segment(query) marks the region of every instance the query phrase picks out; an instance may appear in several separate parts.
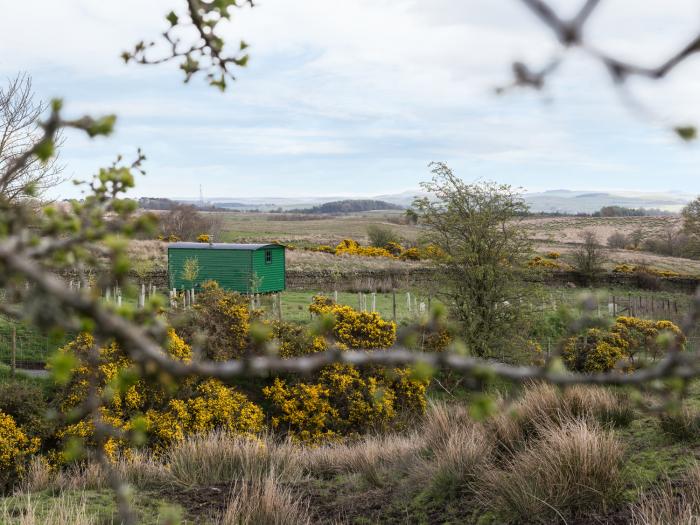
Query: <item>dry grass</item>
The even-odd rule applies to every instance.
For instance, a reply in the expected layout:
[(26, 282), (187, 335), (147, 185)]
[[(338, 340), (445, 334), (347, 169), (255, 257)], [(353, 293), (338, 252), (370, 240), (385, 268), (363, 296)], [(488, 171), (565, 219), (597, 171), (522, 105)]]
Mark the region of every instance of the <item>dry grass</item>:
[(659, 416), (659, 423), (662, 430), (680, 440), (692, 440), (700, 437), (700, 411), (696, 408), (685, 405), (679, 409), (672, 411), (664, 411)]
[(622, 471), (624, 450), (622, 444), (609, 432), (582, 420), (545, 428), (538, 440), (519, 451), (501, 468), (489, 472), (482, 488), (481, 499), (485, 505), (491, 506), (513, 521), (535, 520), (545, 523), (551, 523), (569, 516), (578, 516), (584, 513), (602, 513), (619, 499), (624, 485)]
[[(75, 490), (97, 490), (110, 488), (107, 472), (97, 461), (91, 461), (71, 466), (57, 471), (51, 468), (42, 457), (32, 459), (20, 488), (21, 493), (28, 493), (37, 492), (49, 489), (58, 491)], [(161, 486), (170, 483), (172, 479), (169, 470), (164, 465), (145, 453), (134, 451), (127, 457), (119, 458), (113, 466), (119, 478), (138, 488), (145, 488)]]
[(382, 475), (383, 470), (403, 471), (416, 460), (423, 446), (421, 438), (415, 434), (408, 435), (395, 435), (369, 436), (352, 443), (336, 443), (314, 448), (307, 448), (302, 452), (304, 469), (310, 475), (323, 478), (329, 478), (338, 474), (349, 473), (358, 474), (369, 483), (374, 486), (382, 486), (384, 482)]
[(575, 419), (583, 419), (592, 423), (599, 423), (605, 426), (622, 426), (627, 424), (634, 418), (634, 412), (629, 399), (610, 390), (598, 387), (580, 386), (571, 387), (562, 392), (553, 386), (544, 384), (534, 384), (527, 388), (519, 399), (492, 419), (487, 424), (498, 443), (499, 448), (509, 454), (526, 445), (531, 438), (539, 436), (544, 429), (561, 426)]
[(418, 479), (422, 476), (426, 478), (430, 486), (430, 492), (441, 497), (454, 497), (458, 495), (471, 494), (476, 492), (492, 462), (493, 443), (482, 426), (473, 425), (471, 428), (457, 427), (446, 437), (441, 446), (434, 449), (434, 458), (423, 460), (419, 468)]
[(286, 442), (278, 443), (267, 437), (252, 437), (236, 436), (223, 432), (214, 432), (209, 434), (195, 436), (173, 446), (164, 459), (174, 481), (184, 485), (206, 485), (242, 481), (256, 481), (267, 478), (274, 471), (277, 477), (285, 481), (294, 481), (301, 477), (301, 458), (298, 447)]
[(668, 479), (655, 489), (641, 495), (639, 500), (631, 508), (631, 525), (694, 525), (700, 522), (700, 465), (696, 463), (689, 471), (682, 481), (680, 487), (675, 488)]
[(295, 497), (289, 488), (283, 487), (272, 471), (270, 474), (261, 479), (251, 482), (238, 482), (231, 491), (231, 498), (225, 511), (218, 521), (218, 525), (304, 525), (312, 523), (308, 508), (308, 504)]
[(4, 502), (0, 508), (0, 523), (7, 525), (13, 524), (18, 525), (93, 525), (98, 522), (98, 517), (88, 511), (86, 499), (82, 498), (77, 502), (73, 499), (62, 496), (48, 500), (43, 500), (39, 502), (32, 498), (31, 494), (24, 494), (18, 497), (21, 501), (10, 504)]

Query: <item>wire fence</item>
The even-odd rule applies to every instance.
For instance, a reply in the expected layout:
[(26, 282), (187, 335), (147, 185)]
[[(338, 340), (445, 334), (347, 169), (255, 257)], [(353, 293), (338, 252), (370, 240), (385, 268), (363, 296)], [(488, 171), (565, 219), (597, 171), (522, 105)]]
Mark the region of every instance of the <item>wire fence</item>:
[[(0, 363), (18, 368), (39, 370), (44, 369), (48, 358), (56, 350), (74, 338), (76, 334), (65, 334), (60, 337), (48, 336), (29, 326), (0, 317)], [(324, 293), (338, 303), (348, 305), (360, 310), (378, 312), (383, 318), (410, 323), (431, 310), (431, 303), (440, 302), (432, 294), (416, 292), (373, 293), (329, 292)], [(655, 297), (651, 295), (623, 294), (597, 298), (597, 310), (599, 315), (613, 317), (624, 315), (655, 319), (666, 319), (677, 323), (684, 313), (687, 305), (670, 298)], [(260, 297), (251, 297), (251, 307), (262, 309), (266, 318), (297, 322), (309, 322), (308, 306), (315, 293), (294, 291)], [(576, 300), (575, 294), (562, 293), (549, 295), (542, 302), (530, 304), (533, 309), (542, 312), (555, 310), (563, 304), (572, 305)], [(688, 333), (686, 348), (689, 352), (700, 350), (700, 332)], [(556, 353), (558, 341), (551, 339), (538, 340), (544, 354)], [(190, 301), (196, 302), (193, 296)]]
[(60, 337), (44, 335), (23, 324), (4, 321), (0, 326), (0, 363), (13, 367), (32, 370), (39, 370), (44, 369), (48, 358), (54, 351), (73, 339), (74, 334), (65, 334)]

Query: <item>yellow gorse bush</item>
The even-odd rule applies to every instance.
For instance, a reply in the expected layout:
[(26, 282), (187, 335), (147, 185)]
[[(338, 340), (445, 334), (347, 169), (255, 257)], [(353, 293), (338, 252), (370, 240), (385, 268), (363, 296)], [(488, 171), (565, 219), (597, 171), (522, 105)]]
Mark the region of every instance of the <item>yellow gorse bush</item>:
[[(263, 412), (258, 406), (247, 400), (245, 395), (215, 380), (199, 382), (193, 379), (163, 385), (159, 382), (140, 379), (132, 384), (121, 380), (133, 364), (116, 343), (98, 349), (99, 361), (97, 372), (97, 395), (109, 394), (109, 402), (99, 410), (104, 422), (124, 431), (132, 430), (136, 418), (143, 416), (146, 424), (147, 444), (155, 450), (160, 450), (166, 445), (191, 434), (220, 428), (235, 433), (256, 433), (263, 429)], [(83, 363), (96, 342), (90, 334), (80, 334), (76, 339), (63, 348), (61, 352), (71, 352), (81, 359), (81, 364), (74, 369), (71, 381), (58, 395), (60, 411), (67, 414), (85, 400), (89, 392), (91, 377), (90, 369)], [(93, 420), (85, 419), (58, 429), (56, 436), (61, 442), (72, 438), (81, 438), (86, 444), (95, 446)], [(187, 361), (191, 359), (191, 348), (170, 328), (164, 350), (173, 359)], [(117, 455), (127, 452), (128, 442), (109, 437), (104, 444), (104, 449), (109, 458), (115, 459)]]
[(25, 433), (16, 423), (13, 417), (0, 411), (0, 489), (5, 485), (21, 475), (23, 469), (23, 465), (28, 458), (30, 456), (38, 451), (40, 443), (39, 438), (30, 438)]
[(292, 385), (285, 380), (276, 377), (273, 384), (263, 389), (263, 393), (271, 402), (274, 415), (271, 420), (273, 428), (286, 431), (293, 439), (313, 444), (317, 444), (370, 430), (381, 430), (397, 422), (399, 415), (407, 412), (422, 413), (426, 407), (425, 393), (427, 382), (413, 379), (408, 369), (398, 369), (387, 372), (379, 371), (375, 374), (362, 374), (352, 366), (336, 364), (323, 368), (316, 383), (300, 382)]
[(210, 235), (206, 233), (201, 233), (197, 238), (197, 242), (202, 243), (211, 243), (212, 239)]
[(366, 312), (358, 311), (348, 306), (336, 304), (331, 300), (323, 296), (314, 296), (309, 307), (310, 312), (314, 314), (331, 314), (335, 319), (333, 334), (339, 343), (347, 348), (368, 349), (388, 348), (394, 344), (396, 339), (396, 324), (392, 321), (384, 321), (377, 312)]
[(680, 273), (674, 271), (655, 268), (624, 263), (616, 265), (613, 270), (614, 273), (630, 274), (635, 273), (644, 273), (660, 277), (668, 278), (675, 277), (681, 277)]
[(678, 326), (668, 320), (656, 321), (626, 316), (619, 316), (609, 330), (604, 330), (597, 328), (592, 328), (577, 336), (569, 338), (564, 344), (563, 357), (567, 367), (580, 372), (600, 372), (612, 370), (619, 362), (624, 360), (628, 362), (625, 368), (631, 368), (635, 366), (635, 358), (641, 352), (645, 352), (647, 357), (654, 359), (658, 358), (664, 350), (659, 340), (662, 333), (669, 333), (682, 350), (686, 339)]
[(262, 409), (248, 400), (246, 396), (232, 388), (226, 386), (218, 380), (206, 380), (195, 388), (195, 397), (185, 400), (172, 398), (162, 410), (148, 410), (145, 414), (148, 431), (152, 438), (152, 445), (155, 450), (163, 450), (172, 443), (183, 440), (187, 435), (203, 433), (218, 429), (224, 430), (234, 434), (255, 434), (264, 430), (264, 415)]
[[(401, 415), (409, 412), (422, 414), (426, 405), (425, 394), (428, 382), (413, 378), (409, 369), (360, 371), (349, 365), (336, 364), (323, 368), (314, 382), (276, 378), (273, 384), (264, 388), (263, 393), (271, 404), (273, 428), (284, 430), (294, 439), (310, 443), (318, 443), (371, 430), (382, 429), (398, 422)], [(333, 334), (342, 348), (386, 349), (394, 344), (396, 336), (396, 323), (384, 321), (377, 313), (360, 312), (346, 306), (336, 304), (325, 296), (315, 296), (309, 308), (312, 313), (319, 315), (332, 314), (335, 319)], [(299, 355), (325, 349), (326, 345), (322, 338), (297, 331), (290, 334), (291, 328), (279, 325), (275, 333), (280, 339), (280, 353), (284, 358), (288, 355)]]

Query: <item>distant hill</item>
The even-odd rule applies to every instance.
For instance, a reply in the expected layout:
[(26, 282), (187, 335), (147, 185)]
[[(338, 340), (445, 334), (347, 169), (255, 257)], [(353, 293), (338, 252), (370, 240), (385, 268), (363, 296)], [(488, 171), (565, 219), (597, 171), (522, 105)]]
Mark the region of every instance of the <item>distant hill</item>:
[(322, 214), (329, 214), (346, 213), (361, 212), (383, 210), (402, 210), (404, 207), (384, 201), (367, 199), (348, 199), (346, 200), (334, 201), (321, 204), (310, 208), (294, 210), (292, 210), (299, 213)]
[(527, 193), (523, 197), (533, 212), (580, 213), (594, 213), (605, 207), (620, 207), (640, 209), (657, 209), (669, 212), (677, 212), (693, 198), (687, 195), (670, 193), (656, 193), (628, 192), (613, 193), (603, 192), (581, 192), (562, 190)]
[[(581, 213), (590, 214), (608, 206), (617, 206), (638, 209), (657, 209), (669, 212), (677, 212), (696, 196), (677, 191), (649, 192), (623, 190), (610, 191), (553, 189), (548, 191), (524, 193), (524, 198), (532, 212), (576, 214)], [(410, 206), (416, 196), (428, 196), (417, 188), (392, 194), (370, 195), (354, 198), (339, 195), (287, 197), (220, 197), (207, 199), (210, 205), (239, 211), (250, 210), (270, 211), (279, 210), (309, 213), (344, 213), (351, 211), (370, 211), (374, 209), (404, 209)], [(379, 208), (374, 204), (357, 208), (350, 207), (347, 212), (342, 208), (337, 211), (319, 211), (324, 207), (346, 202), (356, 202), (381, 203)], [(186, 199), (172, 199), (182, 202), (196, 203), (198, 199), (188, 198)]]

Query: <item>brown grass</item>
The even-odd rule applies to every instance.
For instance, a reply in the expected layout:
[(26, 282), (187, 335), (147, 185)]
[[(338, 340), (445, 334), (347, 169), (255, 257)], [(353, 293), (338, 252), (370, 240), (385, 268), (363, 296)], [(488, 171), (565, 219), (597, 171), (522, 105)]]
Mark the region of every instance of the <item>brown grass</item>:
[(700, 522), (700, 465), (695, 463), (681, 481), (680, 487), (675, 487), (669, 480), (665, 480), (655, 489), (642, 494), (637, 502), (631, 506), (631, 525), (692, 525)]
[(218, 521), (218, 525), (304, 525), (313, 523), (308, 511), (308, 504), (295, 497), (289, 488), (283, 487), (272, 472), (264, 478), (251, 482), (237, 482), (231, 491), (228, 505), (225, 511)]
[(417, 434), (404, 435), (369, 436), (352, 443), (336, 443), (314, 448), (308, 448), (304, 449), (302, 460), (305, 472), (313, 476), (324, 478), (329, 478), (338, 474), (349, 473), (358, 474), (370, 484), (374, 486), (382, 486), (384, 483), (382, 475), (383, 470), (403, 471), (416, 460), (423, 445), (421, 438)]
[(35, 501), (29, 493), (18, 496), (19, 504), (8, 504), (6, 500), (0, 506), (0, 523), (4, 524), (31, 525), (93, 525), (98, 522), (98, 516), (88, 511), (86, 500), (82, 498), (77, 502), (62, 495), (48, 501), (44, 500), (40, 502)]
[(619, 500), (624, 485), (622, 471), (624, 450), (622, 444), (610, 433), (580, 419), (542, 430), (539, 440), (517, 452), (503, 467), (492, 471), (486, 476), (481, 495), (483, 503), (496, 509), (513, 521), (535, 520), (545, 523), (551, 523), (569, 516), (577, 516), (587, 513), (602, 513)]
[(213, 433), (191, 437), (173, 446), (164, 459), (174, 481), (184, 485), (203, 485), (234, 482), (243, 480), (248, 481), (256, 481), (267, 478), (274, 471), (278, 478), (287, 481), (298, 480), (301, 475), (300, 455), (297, 447), (288, 442), (278, 443), (267, 437), (252, 437), (236, 436), (223, 432)]
[(560, 426), (576, 419), (583, 419), (591, 423), (599, 423), (605, 426), (621, 426), (627, 424), (632, 420), (634, 413), (629, 399), (608, 389), (585, 386), (577, 386), (571, 387), (562, 392), (550, 385), (542, 384), (534, 384), (525, 389), (521, 397), (509, 407), (505, 407), (498, 415), (486, 423), (492, 432), (500, 449), (509, 454), (526, 445), (531, 438), (538, 437), (543, 429)]

